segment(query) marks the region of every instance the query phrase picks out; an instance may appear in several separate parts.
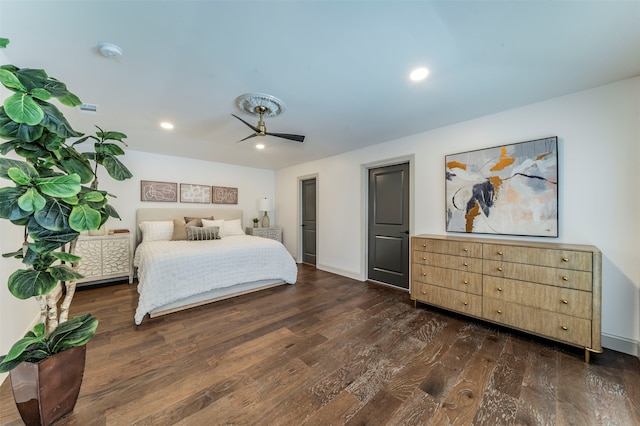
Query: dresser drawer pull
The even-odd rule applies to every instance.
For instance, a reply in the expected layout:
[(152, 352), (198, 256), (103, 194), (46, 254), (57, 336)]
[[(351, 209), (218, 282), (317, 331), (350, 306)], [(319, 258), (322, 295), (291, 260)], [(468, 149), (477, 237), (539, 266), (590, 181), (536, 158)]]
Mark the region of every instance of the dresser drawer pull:
[(427, 244), (426, 246), (426, 243), (423, 243), (422, 247), (425, 248), (426, 248)]
[(463, 250), (464, 252), (468, 252), (468, 248), (464, 247), (466, 248), (463, 248)]
[(428, 294), (426, 292), (426, 291), (423, 290), (421, 293), (424, 295)]
[(426, 276), (427, 274), (424, 272), (422, 272), (422, 276)]
[(426, 257), (423, 257), (422, 260), (425, 261), (426, 261)]
[(496, 310), (496, 311), (498, 314), (502, 314), (502, 311), (500, 310)]
[(462, 303), (466, 306), (468, 305), (468, 302), (467, 303), (466, 301)]
[(503, 271), (503, 268), (502, 267), (498, 267), (497, 270), (497, 271), (501, 271), (499, 272)]
[(569, 279), (569, 277), (567, 276), (563, 276), (562, 279), (564, 281), (568, 281)]
[(469, 265), (467, 264), (469, 263), (465, 262), (462, 264), (466, 267)]
[(501, 292), (503, 291), (503, 288), (502, 287), (498, 287), (497, 290)]
[(568, 304), (569, 303), (567, 299), (563, 299), (560, 301), (564, 304)]
[(562, 330), (567, 331), (568, 329), (569, 328), (565, 325), (562, 325), (561, 328)]
[(468, 280), (464, 280), (463, 282), (465, 285), (469, 283)]
[(497, 251), (497, 255), (498, 255), (502, 256), (503, 254), (503, 252), (501, 251)]
[(563, 257), (562, 260), (563, 262), (567, 262), (570, 260), (566, 257)]

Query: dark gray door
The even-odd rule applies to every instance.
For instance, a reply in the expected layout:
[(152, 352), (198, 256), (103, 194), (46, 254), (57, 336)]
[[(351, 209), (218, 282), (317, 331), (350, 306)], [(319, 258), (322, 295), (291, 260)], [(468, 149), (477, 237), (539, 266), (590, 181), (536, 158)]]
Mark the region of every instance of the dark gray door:
[(409, 283), (409, 163), (377, 168), (369, 170), (368, 241), (368, 279), (377, 281), (408, 289)]
[(302, 180), (302, 225), (302, 262), (314, 265), (316, 264), (316, 178)]

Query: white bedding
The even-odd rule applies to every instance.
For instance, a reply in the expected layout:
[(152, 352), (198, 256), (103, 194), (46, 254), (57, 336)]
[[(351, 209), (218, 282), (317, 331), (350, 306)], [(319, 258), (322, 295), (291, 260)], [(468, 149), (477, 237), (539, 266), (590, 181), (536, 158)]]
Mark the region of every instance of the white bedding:
[(136, 250), (134, 258), (134, 266), (138, 268), (138, 285), (139, 299), (134, 322), (139, 325), (146, 314), (161, 306), (214, 289), (227, 287), (242, 283), (273, 279), (280, 280), (293, 285), (297, 277), (297, 267), (292, 257), (281, 243), (269, 239), (244, 235), (237, 235), (209, 241), (154, 241), (141, 243)]

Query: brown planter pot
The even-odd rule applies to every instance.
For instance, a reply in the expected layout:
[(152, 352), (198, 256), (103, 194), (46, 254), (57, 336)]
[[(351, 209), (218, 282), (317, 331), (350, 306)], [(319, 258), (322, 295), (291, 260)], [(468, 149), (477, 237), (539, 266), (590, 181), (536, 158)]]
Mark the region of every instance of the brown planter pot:
[(17, 408), (26, 425), (49, 425), (74, 409), (79, 393), (84, 371), (85, 364), (86, 346), (81, 346), (61, 352), (38, 363), (31, 363), (25, 362), (10, 371), (11, 385)]

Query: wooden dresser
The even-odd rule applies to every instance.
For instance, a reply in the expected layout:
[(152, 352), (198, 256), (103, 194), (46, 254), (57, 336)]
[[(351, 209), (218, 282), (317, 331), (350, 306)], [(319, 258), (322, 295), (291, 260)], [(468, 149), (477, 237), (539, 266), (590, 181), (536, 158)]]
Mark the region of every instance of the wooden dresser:
[(412, 259), (410, 292), (412, 300), (454, 311), (571, 345), (585, 348), (585, 361), (589, 361), (590, 352), (602, 353), (601, 340), (601, 252), (593, 246), (426, 235), (418, 235), (411, 238)]

